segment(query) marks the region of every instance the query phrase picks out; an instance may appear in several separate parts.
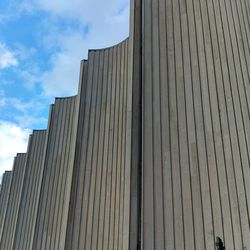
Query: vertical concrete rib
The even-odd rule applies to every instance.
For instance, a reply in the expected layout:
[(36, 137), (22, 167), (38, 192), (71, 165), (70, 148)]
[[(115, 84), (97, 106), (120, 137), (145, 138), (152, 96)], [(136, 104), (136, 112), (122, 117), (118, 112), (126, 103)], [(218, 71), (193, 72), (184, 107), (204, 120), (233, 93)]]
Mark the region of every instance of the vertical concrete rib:
[(250, 249), (250, 46), (250, 0), (131, 0), (130, 38), (115, 46), (109, 48), (89, 51), (89, 59), (81, 63), (78, 96), (58, 99), (51, 108), (48, 131), (36, 131), (30, 138), (26, 163), (26, 154), (18, 154), (15, 160), (13, 173), (5, 173), (0, 194), (0, 249), (11, 250), (14, 241), (14, 249), (53, 250), (136, 250), (184, 250), (214, 249), (216, 236), (223, 238), (227, 250)]
[(5, 171), (5, 173), (3, 174), (1, 186), (0, 201), (0, 240), (2, 233), (4, 224), (6, 212), (8, 203), (10, 190), (11, 184), (12, 175), (12, 171)]
[(73, 166), (73, 156), (75, 152), (76, 127), (78, 116), (78, 108), (79, 98), (76, 96), (73, 97), (63, 98), (56, 98), (55, 104), (51, 106), (50, 118), (47, 135), (46, 149), (44, 161), (44, 166), (41, 190), (34, 234), (34, 240), (32, 245), (32, 249), (47, 249), (64, 249), (68, 209), (70, 197), (69, 196), (71, 185)]
[(17, 222), (18, 210), (19, 210), (21, 195), (23, 184), (25, 172), (26, 162), (26, 154), (17, 154), (17, 155), (14, 160), (14, 161), (11, 184), (8, 202), (4, 223), (1, 240), (0, 245), (0, 249), (8, 250), (12, 250), (13, 248), (14, 239)]
[[(80, 223), (80, 211), (78, 210), (75, 214), (71, 212), (69, 212), (68, 216), (67, 231), (65, 245), (65, 249), (68, 249), (68, 245), (70, 244), (74, 244), (75, 241), (76, 243), (75, 237), (79, 237), (75, 233), (73, 236), (73, 228), (75, 228), (79, 231)], [(79, 93), (83, 93), (80, 96), (80, 102), (79, 106), (80, 112), (85, 112), (86, 85), (88, 62), (86, 61), (82, 61), (81, 64), (79, 82)], [(75, 193), (79, 190), (83, 190), (81, 188), (83, 184), (83, 178), (78, 178), (79, 175), (81, 175), (80, 169), (74, 167), (72, 182), (71, 193)], [(83, 135), (83, 133), (79, 133), (79, 129), (77, 130), (78, 135), (76, 139), (76, 145), (75, 154), (74, 165), (79, 164), (83, 139), (82, 141)], [(76, 197), (78, 196), (74, 195), (71, 195), (70, 198), (70, 206), (69, 211), (71, 211), (71, 206), (77, 201)], [(83, 126), (83, 115), (79, 115), (78, 125), (78, 129), (79, 127)], [(72, 219), (76, 216), (76, 220)]]
[(128, 76), (128, 50), (129, 40), (125, 41), (116, 46), (110, 48), (99, 50), (91, 50), (89, 53), (89, 61), (82, 63), (79, 94), (80, 98), (80, 109), (75, 160), (73, 185), (71, 192), (71, 200), (69, 212), (66, 245), (65, 249), (128, 249), (128, 238), (125, 239), (124, 235), (128, 235), (129, 229), (129, 223), (124, 222), (125, 214), (129, 213), (129, 209), (125, 208), (125, 199), (129, 197), (124, 195), (126, 189), (130, 189), (128, 182), (130, 177), (125, 176), (126, 172), (130, 167), (125, 160), (125, 148), (129, 142), (125, 136), (128, 128), (132, 124), (127, 123), (127, 111), (128, 98), (127, 91), (129, 87)]
[(249, 91), (250, 53), (249, 49), (250, 33), (249, 18), (247, 14), (246, 1), (225, 0), (221, 1), (191, 0), (145, 0), (142, 7), (142, 51), (143, 107), (143, 216), (142, 233), (143, 249), (213, 249), (216, 235), (225, 241), (226, 249), (250, 248), (249, 207), (250, 192), (249, 143)]
[(22, 249), (31, 250), (34, 234), (34, 229), (36, 220), (38, 203), (40, 195), (41, 184), (42, 180), (44, 163), (43, 160), (46, 138), (46, 130), (35, 130), (31, 136), (30, 140), (27, 154), (26, 173), (24, 178), (24, 182), (22, 192), (21, 201), (19, 210), (14, 242), (13, 249), (21, 250)]

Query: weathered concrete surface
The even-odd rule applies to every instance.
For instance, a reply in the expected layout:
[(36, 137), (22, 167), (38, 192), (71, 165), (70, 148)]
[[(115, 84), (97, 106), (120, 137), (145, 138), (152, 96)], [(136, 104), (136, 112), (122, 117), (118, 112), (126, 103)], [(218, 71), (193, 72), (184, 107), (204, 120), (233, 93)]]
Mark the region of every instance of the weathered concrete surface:
[[(89, 61), (82, 61), (78, 97), (57, 99), (51, 109), (45, 154), (43, 160), (44, 169), (32, 250), (115, 250), (119, 249), (126, 250), (186, 250), (215, 249), (215, 237), (219, 235), (225, 242), (227, 250), (250, 249), (250, 89), (250, 0), (131, 0), (131, 19), (130, 38), (114, 47), (89, 51)], [(12, 197), (9, 201), (12, 210), (17, 208)], [(32, 195), (29, 189), (24, 196)], [(27, 186), (33, 179), (27, 178)], [(24, 240), (20, 235), (17, 242)], [(7, 223), (12, 223), (8, 218)]]
[(10, 188), (11, 184), (12, 172), (10, 171), (5, 171), (4, 175), (3, 173), (1, 188), (0, 199), (0, 240), (1, 238), (2, 232), (4, 224), (6, 212), (9, 196)]
[(215, 249), (215, 236), (220, 236), (225, 242), (227, 250), (250, 249), (250, 226), (249, 222), (250, 196), (250, 122), (249, 118), (250, 106), (250, 30), (249, 1), (241, 0), (144, 0), (142, 9), (144, 22), (142, 27), (143, 83), (143, 198), (142, 250), (172, 250)]
[(3, 229), (0, 244), (0, 249), (3, 250), (12, 250), (13, 246), (15, 230), (16, 229), (17, 217), (20, 203), (21, 193), (23, 184), (26, 162), (26, 154), (17, 154), (17, 155), (14, 160), (14, 164), (13, 167), (11, 184), (9, 196), (8, 203), (5, 216)]
[(127, 118), (131, 120), (128, 108), (132, 106), (128, 102), (131, 98), (130, 84), (128, 78), (128, 47), (129, 41), (127, 40), (118, 45), (110, 48), (99, 50), (91, 50), (89, 53), (89, 60), (82, 62), (82, 66), (80, 82), (80, 108), (76, 149), (74, 171), (68, 222), (68, 226), (66, 242), (66, 249), (105, 249), (110, 250), (115, 249), (128, 249), (129, 217), (129, 200), (130, 159), (127, 158), (126, 150), (131, 148), (131, 141), (127, 134), (131, 128), (131, 124), (127, 122)]
[(51, 106), (50, 119), (48, 129), (48, 138), (45, 156), (44, 165), (43, 177), (35, 228), (34, 239), (32, 249), (35, 250), (45, 249), (47, 250), (64, 249), (69, 202), (74, 158), (76, 133), (78, 114), (78, 97), (74, 96), (75, 97), (61, 98), (56, 98), (55, 104)]
[(20, 250), (31, 250), (32, 245), (33, 241), (35, 224), (37, 215), (38, 207), (38, 203), (40, 195), (41, 185), (43, 173), (44, 165), (44, 154), (46, 142), (46, 130), (35, 130), (30, 137), (27, 154), (26, 170), (24, 180), (22, 191), (21, 200), (19, 209), (14, 241), (13, 249)]

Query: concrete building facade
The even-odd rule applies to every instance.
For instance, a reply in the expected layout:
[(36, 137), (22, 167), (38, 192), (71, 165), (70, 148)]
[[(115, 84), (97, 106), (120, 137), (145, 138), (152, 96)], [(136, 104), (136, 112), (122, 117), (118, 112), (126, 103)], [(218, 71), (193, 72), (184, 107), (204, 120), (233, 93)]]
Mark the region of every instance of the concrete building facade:
[(12, 172), (10, 171), (5, 171), (4, 175), (3, 173), (1, 188), (0, 197), (0, 238), (1, 238), (5, 216), (8, 202), (10, 189), (11, 184)]
[(75, 159), (74, 171), (68, 222), (68, 227), (66, 241), (66, 249), (124, 249), (128, 248), (128, 237), (129, 227), (128, 221), (129, 205), (128, 201), (129, 191), (129, 161), (126, 154), (130, 140), (127, 135), (131, 125), (127, 123), (129, 83), (128, 78), (128, 39), (120, 44), (111, 48), (89, 51), (89, 60), (82, 63), (81, 90), (79, 94), (81, 102), (80, 107)]
[(61, 98), (57, 98), (54, 105), (51, 106), (50, 117), (48, 127), (48, 136), (45, 155), (44, 156), (44, 169), (37, 214), (32, 249), (36, 250), (43, 249), (64, 249), (64, 242), (66, 231), (69, 202), (72, 176), (74, 158), (76, 133), (76, 124), (78, 112), (77, 107), (78, 97), (74, 96), (75, 97)]
[(216, 235), (225, 241), (226, 249), (250, 249), (249, 215), (250, 201), (250, 147), (250, 108), (250, 50), (249, 1), (235, 0), (212, 1), (202, 0), (154, 0), (143, 0), (142, 14), (144, 22), (142, 26), (143, 84), (144, 88), (143, 93), (143, 206), (142, 235), (143, 249), (213, 249)]
[(131, 0), (130, 37), (114, 47), (89, 51), (88, 59), (81, 62), (78, 93), (75, 97), (57, 98), (51, 108), (47, 131), (34, 131), (29, 143), (27, 158), (21, 167), (14, 167), (9, 192), (5, 173), (0, 195), (0, 201), (5, 200), (0, 206), (0, 228), (2, 232), (0, 249), (33, 250), (178, 250), (194, 250), (223, 249), (216, 245), (216, 237), (220, 237), (227, 250), (250, 250), (250, 42), (250, 0)]
[(14, 241), (15, 231), (17, 223), (19, 207), (20, 205), (22, 188), (24, 180), (24, 176), (26, 164), (26, 160), (27, 154), (23, 153), (18, 153), (14, 160), (12, 175), (11, 183), (7, 205), (3, 226), (0, 244), (0, 249), (3, 249), (8, 250), (13, 249), (13, 245)]
[(22, 189), (21, 199), (18, 214), (18, 218), (16, 227), (15, 231), (15, 235), (13, 249), (19, 250), (20, 249), (30, 250), (33, 243), (34, 233), (38, 209), (38, 205), (42, 181), (43, 171), (44, 170), (43, 157), (45, 149), (47, 130), (35, 130), (30, 137), (27, 152), (27, 158), (24, 181)]

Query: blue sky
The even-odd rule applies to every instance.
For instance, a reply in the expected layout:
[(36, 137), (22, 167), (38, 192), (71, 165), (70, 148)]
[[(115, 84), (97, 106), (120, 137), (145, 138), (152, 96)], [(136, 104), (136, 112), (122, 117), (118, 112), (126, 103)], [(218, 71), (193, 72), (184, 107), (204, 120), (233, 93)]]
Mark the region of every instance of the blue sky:
[(26, 151), (28, 138), (33, 129), (43, 129), (47, 127), (47, 121), (49, 106), (53, 101), (55, 96), (66, 96), (76, 94), (78, 83), (80, 60), (86, 59), (88, 49), (107, 47), (115, 44), (128, 37), (129, 23), (129, 0), (0, 0), (0, 7), (0, 179), (3, 172), (12, 169), (13, 159), (16, 153)]

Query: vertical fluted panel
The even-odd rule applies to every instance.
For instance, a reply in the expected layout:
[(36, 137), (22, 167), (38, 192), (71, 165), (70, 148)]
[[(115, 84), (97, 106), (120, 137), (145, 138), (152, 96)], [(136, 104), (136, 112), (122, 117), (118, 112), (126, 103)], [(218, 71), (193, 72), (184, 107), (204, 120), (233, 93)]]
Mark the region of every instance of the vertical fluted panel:
[(241, 0), (144, 0), (143, 5), (142, 46), (143, 66), (143, 211), (142, 238), (144, 250), (161, 249), (171, 250), (178, 249), (214, 249), (216, 235), (225, 241), (226, 249), (250, 249), (250, 225), (249, 220), (250, 198), (250, 170), (249, 166), (250, 154), (250, 77), (250, 48), (249, 1)]
[(78, 110), (77, 106), (78, 100), (77, 96), (73, 97), (63, 98), (56, 98), (55, 104), (51, 106), (50, 120), (48, 130), (48, 137), (46, 149), (44, 167), (42, 184), (38, 208), (33, 245), (32, 249), (37, 250), (43, 249), (49, 250), (64, 249), (68, 209), (69, 203), (69, 196), (71, 185), (73, 166), (73, 157), (75, 148), (76, 128), (76, 123), (78, 115)]
[(43, 163), (46, 138), (46, 130), (37, 130), (33, 132), (30, 138), (27, 156), (26, 170), (22, 192), (20, 207), (19, 209), (13, 249), (20, 250), (31, 250), (34, 234), (34, 229), (36, 220), (38, 204), (40, 193), (42, 179), (43, 173), (44, 161)]
[(0, 201), (0, 240), (1, 238), (2, 232), (4, 224), (6, 212), (9, 196), (10, 188), (11, 184), (12, 172), (10, 171), (5, 171), (5, 173), (3, 174), (1, 186)]
[(128, 239), (124, 236), (128, 235), (129, 223), (124, 220), (129, 212), (127, 208), (128, 202), (124, 200), (128, 197), (128, 182), (130, 178), (128, 174), (130, 166), (126, 160), (126, 150), (127, 146), (130, 142), (127, 138), (126, 134), (130, 126), (127, 122), (128, 105), (128, 91), (129, 87), (128, 76), (128, 40), (114, 47), (101, 50), (91, 50), (89, 53), (89, 60), (82, 63), (80, 94), (80, 109), (75, 160), (73, 184), (71, 194), (71, 199), (66, 242), (66, 249), (78, 250), (83, 249), (104, 249), (108, 250), (117, 249), (126, 249)]
[(20, 202), (21, 194), (23, 183), (25, 171), (26, 163), (26, 154), (17, 154), (17, 155), (14, 160), (14, 164), (13, 167), (11, 184), (8, 202), (4, 223), (2, 235), (0, 245), (0, 249), (3, 250), (12, 250), (14, 241), (15, 230), (16, 228), (17, 218)]

